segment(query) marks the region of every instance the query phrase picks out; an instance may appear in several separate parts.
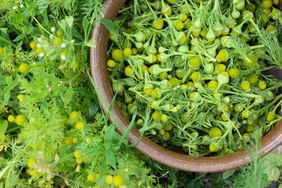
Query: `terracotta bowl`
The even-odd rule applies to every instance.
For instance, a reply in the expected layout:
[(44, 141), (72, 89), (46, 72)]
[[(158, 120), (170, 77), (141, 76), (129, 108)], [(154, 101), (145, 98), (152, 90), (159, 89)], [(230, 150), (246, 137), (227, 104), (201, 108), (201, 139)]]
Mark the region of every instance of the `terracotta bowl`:
[[(128, 138), (131, 143), (134, 143), (140, 140), (140, 141), (136, 148), (145, 155), (158, 162), (176, 169), (193, 172), (218, 172), (239, 167), (244, 164), (251, 161), (251, 159), (248, 155), (247, 151), (239, 151), (228, 155), (211, 157), (194, 157), (172, 151), (158, 145), (144, 136), (140, 139), (140, 137), (137, 129), (133, 128), (128, 134)], [(91, 72), (99, 99), (103, 107), (104, 111), (108, 111), (112, 100), (114, 96), (106, 67), (106, 54), (109, 37), (109, 33), (103, 25), (97, 25), (94, 29), (92, 38), (96, 41), (97, 47), (90, 50), (90, 54)], [(263, 156), (264, 155), (272, 150), (282, 143), (282, 122), (280, 122), (266, 135), (262, 139), (260, 150)], [(122, 134), (123, 130), (127, 128), (129, 121), (124, 115), (120, 107), (116, 104), (114, 104), (110, 117), (111, 121), (115, 124), (118, 131)], [(105, 3), (105, 8), (103, 13), (103, 17), (109, 19), (114, 20), (125, 1), (126, 0), (107, 0)], [(281, 72), (277, 75), (281, 77)]]

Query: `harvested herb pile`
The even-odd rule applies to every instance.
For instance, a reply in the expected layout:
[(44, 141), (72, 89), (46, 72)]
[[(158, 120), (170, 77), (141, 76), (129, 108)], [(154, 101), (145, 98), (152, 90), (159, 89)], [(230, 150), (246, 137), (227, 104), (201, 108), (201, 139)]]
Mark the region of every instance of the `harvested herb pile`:
[(200, 156), (231, 153), (244, 148), (245, 144), (252, 139), (252, 134), (256, 129), (263, 137), (282, 117), (282, 95), (279, 91), (282, 87), (282, 82), (271, 75), (264, 73), (268, 70), (275, 68), (282, 68), (281, 27), (282, 20), (281, 11), (275, 7), (280, 1), (262, 0), (264, 1), (240, 0), (227, 1), (219, 0), (157, 0), (153, 1), (145, 0), (135, 0), (128, 3), (121, 11), (115, 22), (118, 33), (112, 34), (109, 46), (107, 63), (114, 92), (118, 95), (118, 102), (126, 115), (130, 118), (133, 114), (137, 114), (136, 125), (140, 131), (154, 141), (169, 148), (177, 148), (182, 147), (189, 155)]
[(280, 170), (282, 166), (282, 155), (277, 151), (271, 152), (260, 160), (259, 145), (259, 139), (248, 145), (254, 148), (251, 156), (253, 162), (237, 170), (213, 174), (204, 174), (189, 173), (166, 167), (145, 157), (134, 149), (128, 144), (127, 139), (116, 132), (113, 124), (109, 122), (109, 116), (103, 113), (98, 102), (89, 74), (89, 47), (95, 48), (95, 41), (91, 39), (92, 30), (95, 24), (100, 24), (99, 20), (107, 22), (100, 17), (100, 12), (104, 9), (103, 0), (0, 0), (0, 164), (0, 187), (11, 188), (15, 187), (26, 188), (76, 187), (89, 188), (140, 188), (187, 187), (197, 188), (208, 187), (261, 188), (278, 186), (282, 180), (280, 176)]

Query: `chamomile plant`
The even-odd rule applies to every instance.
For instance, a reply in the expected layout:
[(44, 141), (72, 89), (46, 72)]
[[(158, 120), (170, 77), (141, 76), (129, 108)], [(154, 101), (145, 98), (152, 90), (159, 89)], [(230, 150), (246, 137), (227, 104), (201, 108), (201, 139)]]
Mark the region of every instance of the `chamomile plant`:
[[(94, 48), (96, 44), (90, 37), (94, 24), (104, 23), (107, 27), (111, 22), (100, 17), (103, 6), (103, 0), (50, 0), (46, 1), (18, 0), (1, 0), (0, 5), (0, 169), (0, 187), (110, 187), (114, 188), (145, 187), (191, 187), (226, 186), (243, 187), (263, 186), (273, 181), (279, 182), (279, 169), (281, 165), (281, 155), (275, 153), (263, 159), (263, 167), (258, 160), (234, 173), (202, 175), (184, 172), (161, 165), (136, 152), (126, 139), (115, 131), (114, 125), (109, 122), (108, 114), (104, 114), (99, 105), (89, 76), (88, 55), (90, 47)], [(181, 1), (177, 0), (151, 1), (141, 0), (123, 11), (116, 23), (125, 29), (117, 28), (121, 35), (110, 35), (113, 42), (109, 51), (107, 65), (111, 73), (110, 78), (119, 103), (128, 116), (136, 119), (136, 125), (140, 128), (140, 132), (169, 147), (175, 142), (191, 155), (210, 155), (210, 150), (214, 152), (223, 152), (223, 143), (237, 141), (240, 147), (239, 131), (245, 143), (254, 137), (254, 130), (263, 133), (271, 129), (280, 118), (281, 102), (276, 92), (279, 87), (272, 77), (266, 76), (260, 72), (267, 69), (262, 60), (279, 66), (279, 32), (280, 12), (275, 6), (278, 1), (265, 0), (262, 5), (241, 1), (227, 3), (207, 1)], [(230, 33), (243, 15), (249, 15), (243, 12), (244, 8), (253, 12), (258, 11), (253, 22), (248, 19), (241, 27), (245, 40), (249, 34), (251, 42), (237, 40), (240, 36), (233, 37)], [(240, 63), (249, 59), (260, 65), (258, 70), (250, 69)], [(211, 25), (206, 17), (208, 7), (213, 9), (212, 19), (217, 23)], [(230, 17), (234, 9), (240, 12), (240, 17), (236, 21)], [(134, 19), (130, 21), (128, 13), (133, 13)], [(249, 45), (248, 49), (239, 50)], [(203, 125), (197, 122), (208, 122)], [(222, 18), (221, 13), (226, 13)]]
[[(258, 130), (263, 135), (282, 119), (281, 109), (282, 101), (281, 89), (282, 82), (273, 76), (266, 73), (270, 68), (281, 68), (281, 12), (272, 1), (230, 1), (212, 0), (192, 1), (178, 0), (174, 1), (164, 0), (159, 0), (152, 2), (148, 0), (128, 2), (117, 18), (115, 26), (119, 33), (112, 33), (107, 55), (108, 59), (107, 64), (114, 92), (118, 95), (117, 99), (127, 117), (131, 118), (133, 114), (137, 114), (136, 126), (140, 132), (159, 144), (172, 149), (182, 147), (184, 151), (193, 156), (222, 155), (243, 149), (252, 138), (253, 131)], [(123, 81), (131, 79), (130, 84)]]
[[(20, 1), (0, 1), (0, 95), (0, 187), (103, 187), (107, 186), (124, 188), (137, 186), (141, 187), (158, 186), (156, 178), (138, 157), (136, 153), (128, 149), (126, 140), (115, 131), (114, 125), (110, 123), (107, 117), (100, 109), (92, 83), (88, 73), (88, 53), (89, 47), (95, 47), (95, 41), (90, 40), (90, 34), (94, 24), (100, 22), (99, 13), (102, 8), (102, 1), (80, 1), (70, 0), (62, 1), (58, 0), (44, 1)], [(109, 65), (115, 66), (110, 61)], [(116, 53), (117, 59), (120, 54)]]

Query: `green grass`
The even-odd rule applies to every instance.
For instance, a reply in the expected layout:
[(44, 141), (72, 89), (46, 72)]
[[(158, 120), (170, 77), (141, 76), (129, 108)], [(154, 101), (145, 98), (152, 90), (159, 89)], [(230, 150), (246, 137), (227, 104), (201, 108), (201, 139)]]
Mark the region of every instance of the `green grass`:
[[(99, 13), (103, 6), (101, 0), (40, 0), (35, 2), (31, 0), (17, 1), (1, 0), (0, 5), (0, 126), (0, 187), (116, 187), (112, 184), (107, 184), (106, 176), (116, 177), (113, 183), (127, 186), (128, 188), (135, 187), (225, 187), (233, 185), (233, 187), (246, 187), (246, 177), (252, 178), (251, 183), (262, 177), (262, 183), (257, 187), (262, 187), (273, 181), (278, 181), (277, 170), (281, 163), (281, 156), (274, 153), (260, 162), (255, 156), (254, 163), (239, 170), (225, 173), (211, 174), (201, 174), (181, 172), (156, 163), (145, 157), (134, 149), (117, 133), (105, 114), (101, 111), (93, 85), (89, 77), (89, 47), (95, 46), (95, 42), (90, 40), (93, 24), (99, 22)], [(273, 165), (267, 171), (262, 165)], [(70, 116), (71, 112), (77, 112), (78, 116)], [(120, 176), (122, 180), (122, 184), (117, 181)]]

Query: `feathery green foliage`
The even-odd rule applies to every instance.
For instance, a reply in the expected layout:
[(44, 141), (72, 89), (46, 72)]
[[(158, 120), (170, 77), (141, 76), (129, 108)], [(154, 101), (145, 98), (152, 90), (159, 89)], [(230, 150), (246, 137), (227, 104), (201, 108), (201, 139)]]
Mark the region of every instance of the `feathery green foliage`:
[[(211, 175), (205, 174), (188, 173), (169, 168), (152, 161), (136, 151), (130, 146), (125, 137), (120, 136), (115, 130), (107, 115), (102, 111), (98, 102), (96, 93), (89, 76), (89, 61), (88, 56), (89, 47), (95, 47), (95, 42), (90, 39), (93, 26), (103, 21), (100, 17), (100, 12), (103, 8), (103, 0), (0, 0), (0, 7), (0, 164), (0, 187), (123, 187), (226, 187), (236, 182), (237, 175), (224, 176), (220, 173)], [(262, 159), (263, 164), (271, 168), (265, 168), (264, 178), (266, 182), (277, 181), (277, 170), (281, 165), (281, 155), (274, 153)], [(131, 79), (124, 79), (123, 83), (129, 85), (136, 85), (135, 81)], [(243, 168), (242, 178), (250, 175), (250, 171)], [(197, 10), (190, 10), (193, 14)]]

